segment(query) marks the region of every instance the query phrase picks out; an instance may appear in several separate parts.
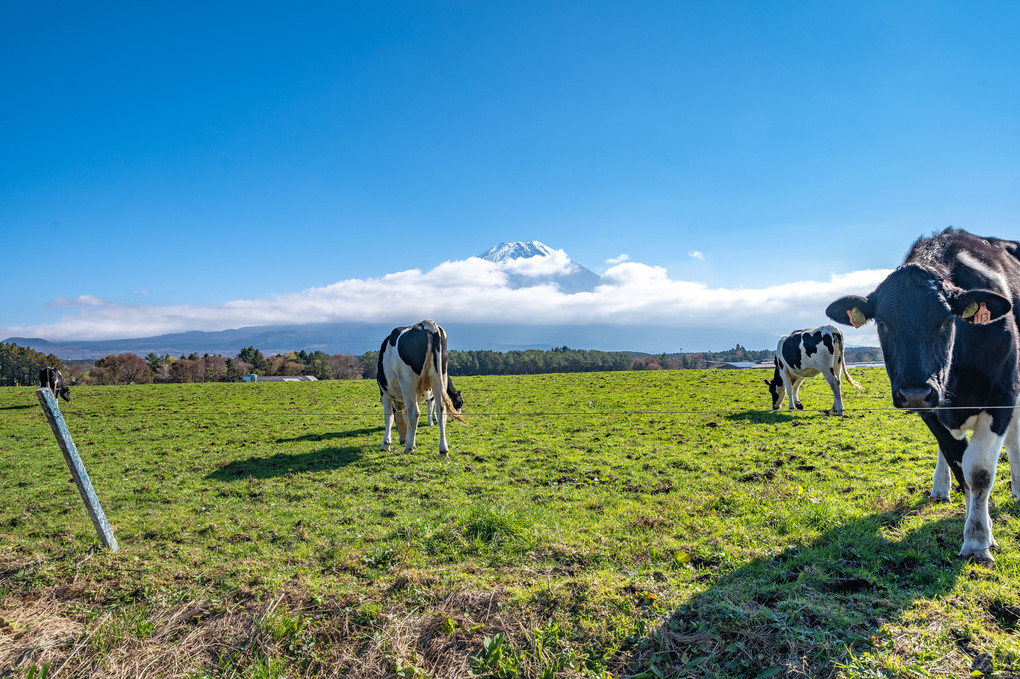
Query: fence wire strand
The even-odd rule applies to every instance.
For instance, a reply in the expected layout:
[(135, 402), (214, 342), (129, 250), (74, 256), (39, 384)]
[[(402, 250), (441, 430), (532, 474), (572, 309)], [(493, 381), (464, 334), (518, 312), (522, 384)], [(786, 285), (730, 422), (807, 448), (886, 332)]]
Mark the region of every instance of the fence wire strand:
[[(805, 408), (794, 411), (787, 408), (773, 409), (710, 408), (706, 409), (632, 410), (538, 411), (461, 412), (461, 416), (468, 420), (476, 418), (523, 417), (590, 417), (595, 416), (632, 417), (683, 415), (735, 415), (740, 414), (775, 415), (799, 413), (833, 413), (832, 408)], [(184, 417), (247, 417), (264, 416), (319, 417), (324, 418), (336, 415), (350, 414), (349, 410), (332, 412), (298, 410), (294, 411), (165, 411), (87, 411), (65, 410), (61, 413), (66, 416), (103, 417), (167, 416)], [(898, 408), (891, 406), (844, 408), (843, 413), (888, 412), (907, 414), (915, 412), (931, 412), (931, 410)], [(1020, 409), (1020, 405), (996, 405), (992, 406), (949, 406), (936, 408), (935, 411)], [(366, 408), (361, 414), (367, 414), (375, 410)]]

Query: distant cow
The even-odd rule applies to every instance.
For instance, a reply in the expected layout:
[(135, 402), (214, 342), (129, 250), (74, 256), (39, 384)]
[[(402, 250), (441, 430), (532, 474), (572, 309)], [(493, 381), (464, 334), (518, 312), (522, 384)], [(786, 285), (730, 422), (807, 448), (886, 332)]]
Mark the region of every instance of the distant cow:
[(832, 390), (834, 398), (832, 409), (839, 416), (843, 411), (840, 377), (844, 376), (854, 386), (859, 389), (860, 385), (850, 376), (845, 364), (843, 335), (839, 329), (829, 324), (818, 328), (796, 331), (782, 337), (778, 344), (774, 358), (775, 370), (772, 380), (766, 380), (772, 399), (772, 409), (779, 409), (785, 394), (789, 398), (789, 410), (804, 408), (798, 397), (798, 390), (804, 379), (822, 374)]
[(406, 453), (415, 448), (416, 430), (420, 412), (418, 403), (429, 390), (442, 396), (438, 419), (440, 439), (440, 452), (448, 455), (446, 436), (446, 415), (461, 420), (454, 399), (462, 405), (460, 393), (453, 389), (448, 377), (447, 338), (445, 330), (432, 320), (424, 320), (412, 326), (395, 328), (382, 344), (378, 358), (377, 377), (384, 414), (385, 432), (381, 450), (390, 450), (392, 420), (397, 414), (397, 428)]
[[(451, 400), (455, 410), (459, 413), (463, 407), (463, 400), (461, 391), (454, 388), (452, 378), (448, 374), (447, 379), (447, 393)], [(430, 426), (437, 423), (437, 418), (434, 394), (430, 389), (426, 394), (426, 400), (427, 414), (426, 425)]]
[(70, 401), (69, 387), (65, 386), (60, 372), (53, 368), (47, 367), (40, 370), (39, 377), (41, 387), (49, 388), (55, 397), (60, 396), (66, 401)]
[(950, 470), (965, 493), (966, 517), (961, 555), (990, 561), (990, 549), (997, 546), (992, 534), (988, 503), (1000, 452), (1005, 442), (1011, 470), (1011, 493), (1020, 501), (1020, 418), (1013, 416), (1020, 392), (1018, 325), (1020, 321), (1020, 242), (980, 237), (952, 228), (931, 237), (916, 240), (903, 263), (866, 297), (846, 296), (830, 304), (825, 313), (833, 320), (858, 327), (874, 319), (883, 351), (895, 407), (917, 411), (937, 440), (940, 453), (933, 484), (932, 497), (949, 499)]

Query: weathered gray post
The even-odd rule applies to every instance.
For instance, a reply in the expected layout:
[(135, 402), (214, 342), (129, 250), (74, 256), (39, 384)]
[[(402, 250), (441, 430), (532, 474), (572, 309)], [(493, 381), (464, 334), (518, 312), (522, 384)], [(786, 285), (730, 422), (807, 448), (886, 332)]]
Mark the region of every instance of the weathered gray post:
[(116, 540), (93, 488), (92, 484), (65, 423), (54, 396), (49, 388), (44, 387), (35, 391), (60, 446), (69, 469), (100, 539), (104, 546), (112, 551), (118, 551), (118, 546)]

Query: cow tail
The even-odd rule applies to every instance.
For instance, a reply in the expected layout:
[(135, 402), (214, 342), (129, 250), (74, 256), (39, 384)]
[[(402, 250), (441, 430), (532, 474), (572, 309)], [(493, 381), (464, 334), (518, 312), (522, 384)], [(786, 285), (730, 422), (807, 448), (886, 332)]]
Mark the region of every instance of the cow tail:
[(427, 341), (427, 345), (421, 374), (418, 380), (417, 393), (417, 397), (420, 401), (431, 387), (431, 378), (434, 371), (434, 364), (436, 349), (437, 339), (431, 330), (426, 332)]
[(841, 362), (841, 372), (848, 382), (860, 391), (864, 388), (852, 378), (848, 371), (845, 360)]
[(859, 383), (855, 381), (849, 373), (845, 359), (843, 335), (837, 331), (837, 334), (834, 336), (837, 359), (840, 365), (840, 375), (846, 378), (846, 380), (858, 390), (864, 389)]
[(445, 331), (440, 325), (434, 323), (436, 330), (431, 349), (431, 360), (434, 361), (433, 368), (438, 368), (442, 377), (443, 387), (441, 397), (442, 408), (448, 417), (462, 423), (466, 423), (465, 419), (458, 413), (447, 391), (448, 385), (447, 363), (446, 359), (447, 351), (447, 339)]

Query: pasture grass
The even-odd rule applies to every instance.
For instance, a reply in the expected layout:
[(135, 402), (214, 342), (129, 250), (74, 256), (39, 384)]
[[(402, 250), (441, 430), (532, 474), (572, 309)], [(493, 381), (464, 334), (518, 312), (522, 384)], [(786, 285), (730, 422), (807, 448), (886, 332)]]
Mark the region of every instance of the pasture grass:
[(1020, 672), (1019, 513), (1009, 496), (1005, 467), (994, 485), (992, 516), (1000, 548), (992, 565), (961, 561), (963, 501), (956, 491), (950, 504), (928, 502), (936, 446), (918, 418), (889, 410), (888, 382), (882, 369), (856, 369), (863, 391), (846, 388), (844, 418), (825, 414), (832, 398), (823, 380), (808, 381), (801, 390), (806, 412), (770, 411), (763, 371), (664, 371), (457, 378), (465, 396), (467, 424), (449, 423), (450, 458), (439, 455), (437, 427), (420, 427), (417, 451), (381, 452), (382, 418), (374, 381), (76, 387), (63, 413), (120, 545), (117, 554), (102, 550), (31, 387), (0, 390), (0, 677), (223, 677), (819, 677), (1012, 676)]

